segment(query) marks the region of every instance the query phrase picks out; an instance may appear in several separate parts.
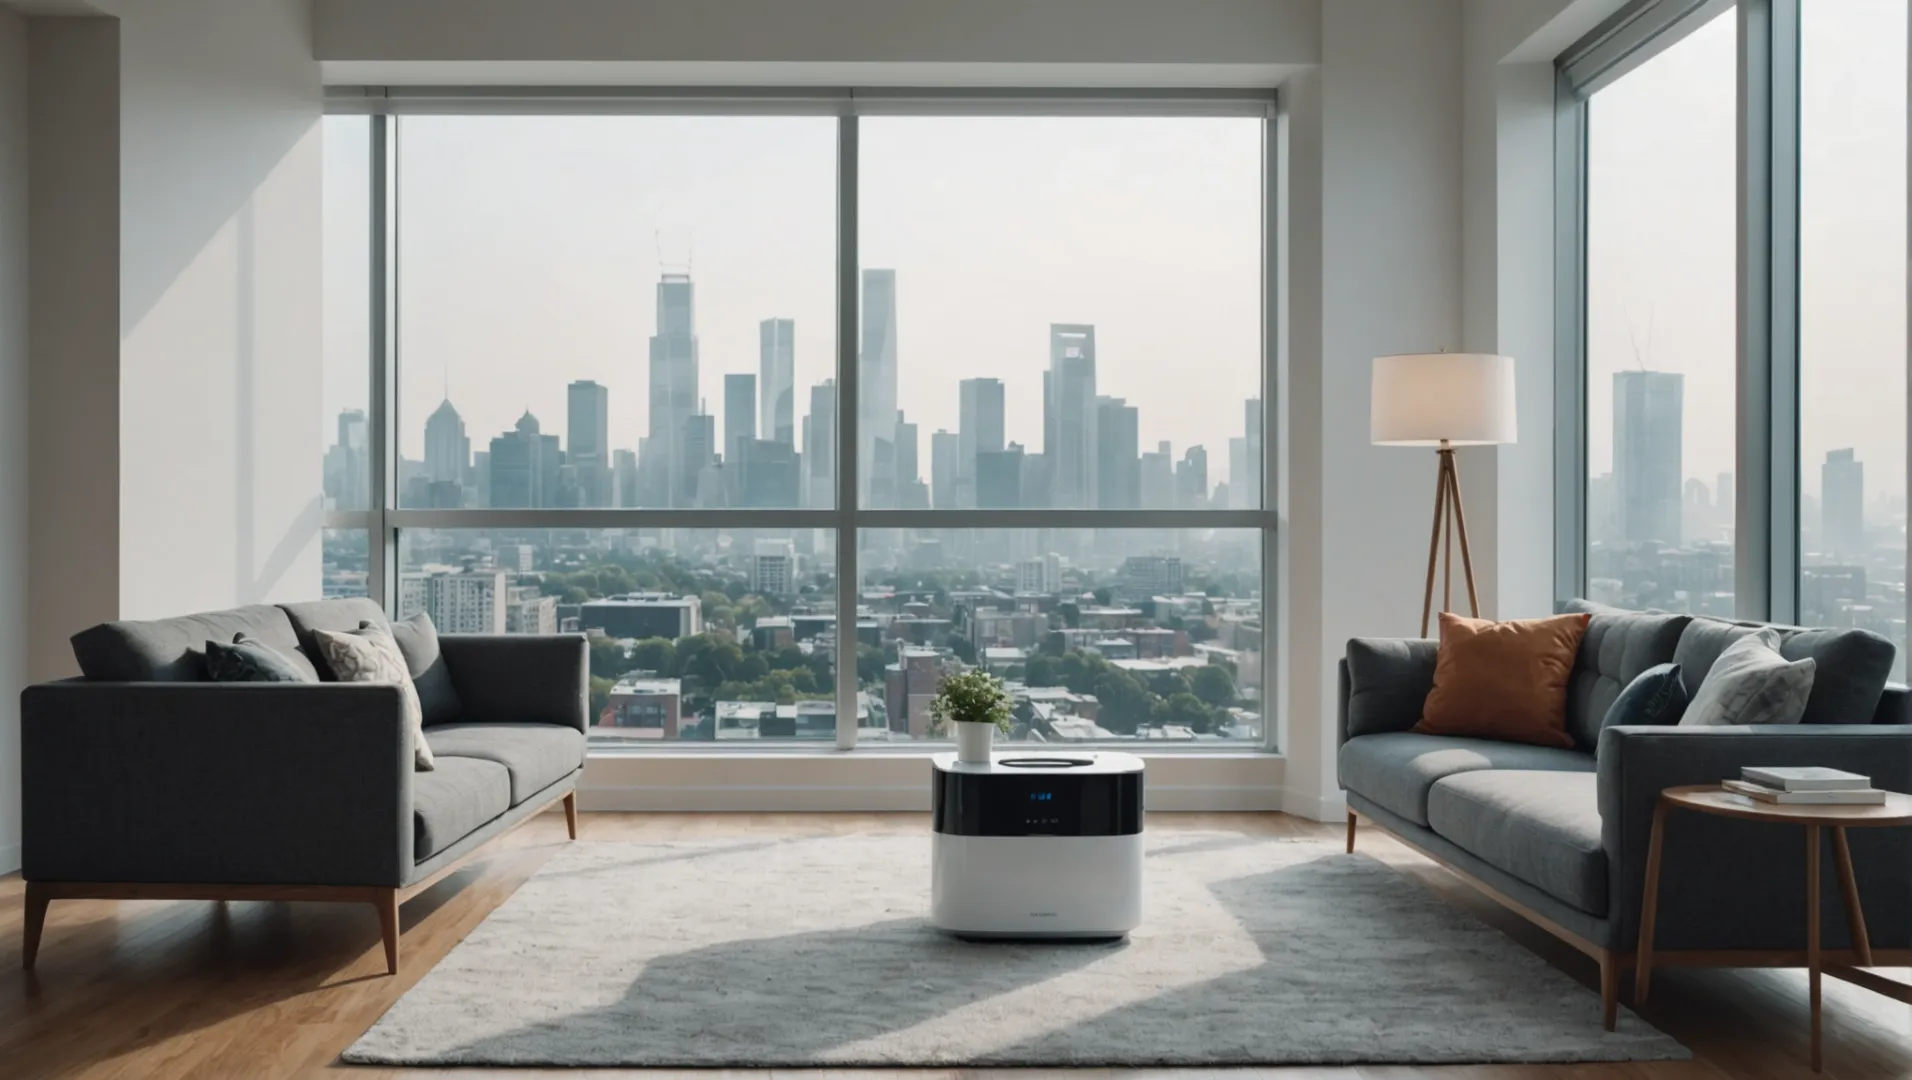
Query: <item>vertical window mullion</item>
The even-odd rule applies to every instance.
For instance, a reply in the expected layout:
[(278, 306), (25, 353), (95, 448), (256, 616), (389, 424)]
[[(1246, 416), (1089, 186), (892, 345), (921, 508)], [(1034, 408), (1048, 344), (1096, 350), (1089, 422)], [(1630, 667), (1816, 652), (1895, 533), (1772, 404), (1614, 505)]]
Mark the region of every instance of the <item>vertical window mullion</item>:
[(371, 360), (370, 413), (368, 429), (372, 523), (368, 549), (368, 594), (396, 617), (396, 532), (388, 525), (388, 512), (396, 505), (397, 463), (396, 371), (397, 185), (397, 122), (390, 114), (380, 113), (371, 117), (371, 207), (369, 239)]
[(1556, 301), (1555, 324), (1555, 597), (1561, 601), (1587, 595), (1588, 516), (1587, 512), (1588, 436), (1587, 240), (1588, 105), (1563, 73), (1557, 76), (1555, 138), (1555, 215)]
[(1798, 8), (1796, 0), (1742, 0), (1738, 12), (1740, 28), (1738, 138), (1739, 220), (1738, 267), (1737, 489), (1735, 522), (1736, 610), (1739, 617), (1789, 622), (1798, 618), (1799, 470), (1798, 447)]
[(835, 478), (837, 605), (836, 743), (840, 750), (854, 749), (858, 732), (857, 703), (859, 696), (857, 618), (858, 587), (856, 514), (858, 485), (857, 428), (859, 401), (856, 382), (858, 370), (858, 118), (848, 113), (838, 120), (837, 201), (837, 317)]

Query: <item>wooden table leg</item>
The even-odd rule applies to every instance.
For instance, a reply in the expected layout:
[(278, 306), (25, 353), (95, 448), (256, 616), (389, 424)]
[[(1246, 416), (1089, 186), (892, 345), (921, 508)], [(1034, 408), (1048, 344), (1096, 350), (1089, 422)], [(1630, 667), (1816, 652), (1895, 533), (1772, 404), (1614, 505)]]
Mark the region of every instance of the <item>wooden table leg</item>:
[(1852, 943), (1859, 967), (1871, 967), (1873, 963), (1867, 929), (1865, 923), (1845, 827), (1833, 826), (1831, 830), (1836, 871), (1839, 876), (1843, 900)]
[(1812, 1072), (1822, 1071), (1821, 1013), (1820, 864), (1820, 825), (1806, 825), (1806, 859), (1807, 957), (1808, 961), (1811, 1041), (1810, 1058)]
[(1634, 995), (1636, 1007), (1646, 1001), (1649, 989), (1657, 911), (1657, 897), (1660, 883), (1664, 827), (1669, 805), (1663, 800), (1656, 803), (1651, 829), (1637, 950)]

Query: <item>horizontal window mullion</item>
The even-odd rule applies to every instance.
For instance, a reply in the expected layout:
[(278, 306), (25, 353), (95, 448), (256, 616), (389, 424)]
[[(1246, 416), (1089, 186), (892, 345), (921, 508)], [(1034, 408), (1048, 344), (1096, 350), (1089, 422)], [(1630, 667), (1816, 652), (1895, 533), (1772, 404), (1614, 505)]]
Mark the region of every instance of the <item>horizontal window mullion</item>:
[(327, 510), (324, 515), (322, 527), (328, 529), (369, 529), (378, 527), (380, 516), (378, 512), (373, 510)]
[(837, 528), (841, 522), (839, 512), (832, 510), (779, 509), (758, 510), (642, 509), (498, 509), (412, 510), (389, 510), (385, 516), (388, 525), (399, 528), (589, 528)]
[(1078, 528), (1082, 529), (1165, 528), (1274, 528), (1278, 516), (1270, 510), (1092, 510), (1088, 509), (920, 510), (858, 510), (851, 513), (853, 526), (868, 529), (957, 529)]

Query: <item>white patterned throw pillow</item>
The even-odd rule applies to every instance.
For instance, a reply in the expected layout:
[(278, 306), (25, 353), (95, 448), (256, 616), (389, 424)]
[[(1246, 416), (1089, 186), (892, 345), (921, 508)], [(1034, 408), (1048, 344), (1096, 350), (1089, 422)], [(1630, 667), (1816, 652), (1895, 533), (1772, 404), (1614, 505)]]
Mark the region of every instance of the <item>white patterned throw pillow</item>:
[(341, 682), (392, 682), (401, 688), (404, 714), (412, 735), (415, 770), (428, 772), (436, 767), (433, 756), (422, 732), (422, 708), (403, 655), (391, 633), (376, 627), (367, 627), (353, 631), (316, 630), (315, 635), (320, 652), (336, 679)]
[(1789, 662), (1779, 653), (1780, 639), (1776, 630), (1766, 628), (1738, 639), (1722, 652), (1702, 681), (1680, 721), (1680, 726), (1798, 724), (1803, 716), (1814, 681), (1816, 666), (1812, 658)]

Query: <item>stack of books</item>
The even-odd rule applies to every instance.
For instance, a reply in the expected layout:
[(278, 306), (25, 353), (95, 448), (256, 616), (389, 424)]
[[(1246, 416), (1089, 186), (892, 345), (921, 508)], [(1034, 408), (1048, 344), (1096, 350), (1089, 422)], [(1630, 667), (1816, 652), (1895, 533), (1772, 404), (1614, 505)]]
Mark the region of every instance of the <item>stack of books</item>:
[(1826, 767), (1742, 767), (1742, 779), (1722, 781), (1724, 789), (1758, 802), (1795, 805), (1863, 805), (1884, 803), (1886, 792), (1872, 787), (1869, 777)]

